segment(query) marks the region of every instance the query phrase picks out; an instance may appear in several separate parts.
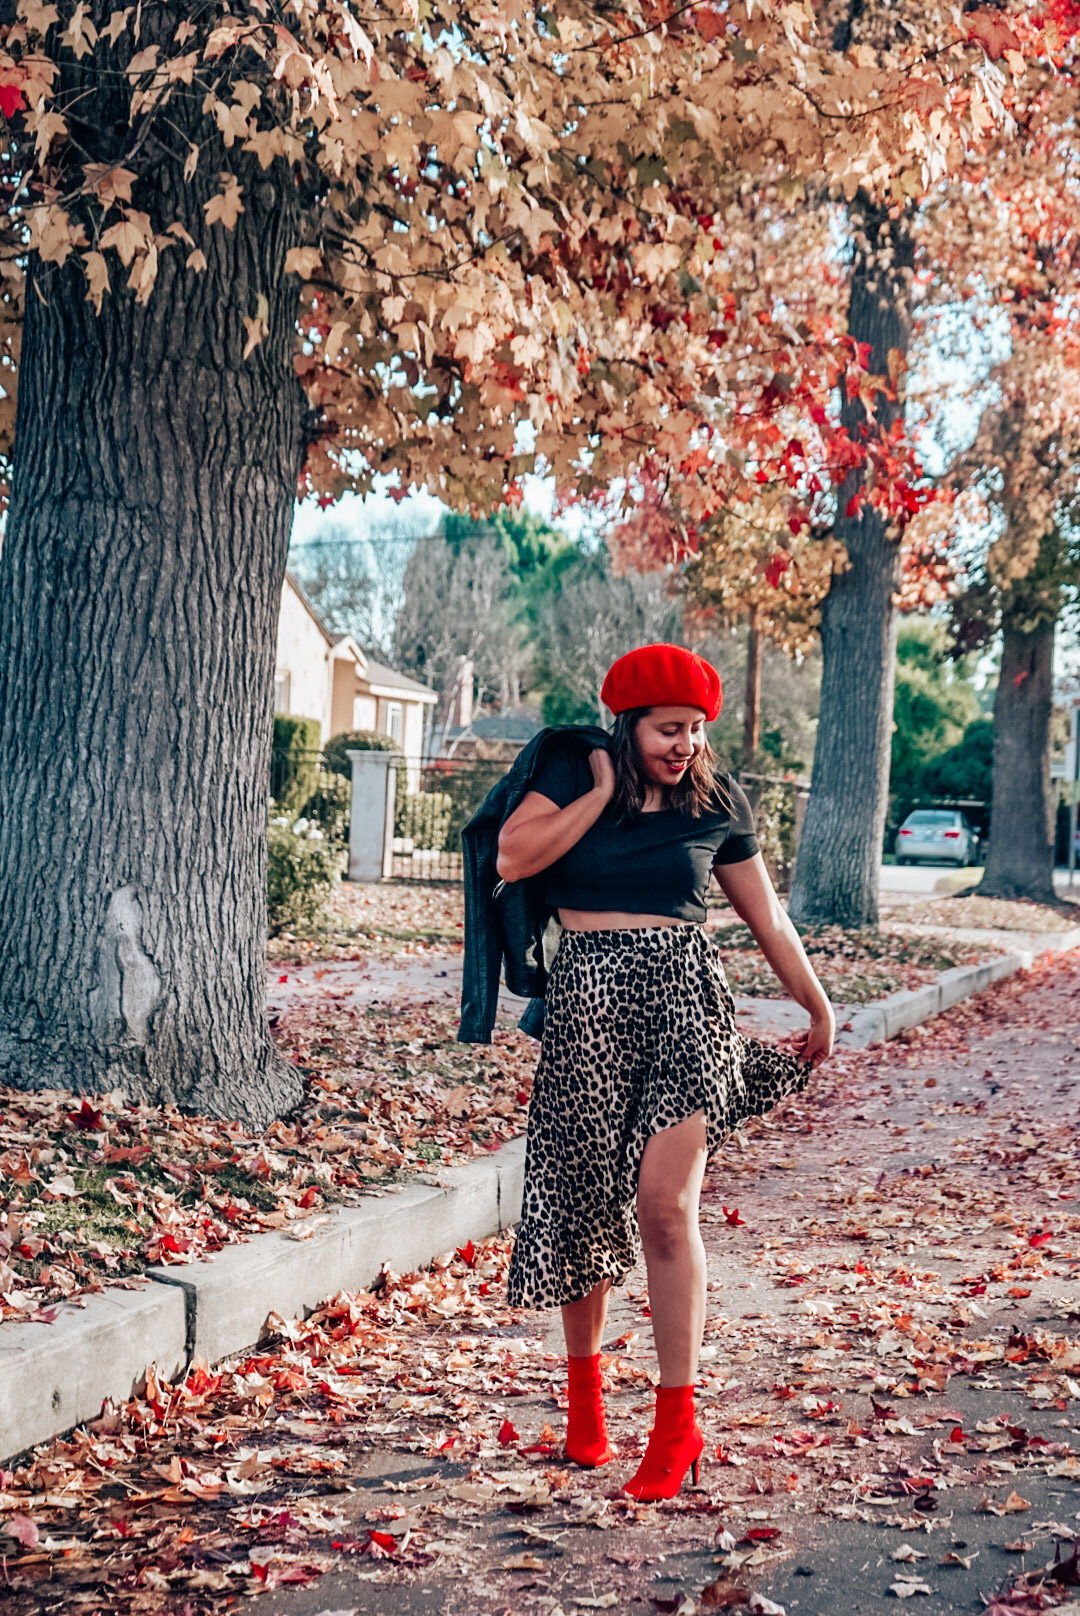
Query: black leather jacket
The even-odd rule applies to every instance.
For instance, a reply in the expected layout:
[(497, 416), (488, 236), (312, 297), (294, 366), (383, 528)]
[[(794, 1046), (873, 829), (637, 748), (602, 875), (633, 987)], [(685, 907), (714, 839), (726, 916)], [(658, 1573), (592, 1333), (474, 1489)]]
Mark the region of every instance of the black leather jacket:
[(544, 900), (545, 872), (515, 883), (502, 882), (495, 867), (500, 829), (525, 796), (549, 747), (571, 746), (585, 753), (611, 744), (608, 732), (593, 726), (562, 726), (544, 729), (527, 744), (504, 777), (497, 782), (462, 832), (465, 910), (465, 928), (461, 1018), (457, 1040), (467, 1043), (490, 1043), (495, 1020), (501, 974), (510, 993), (532, 1000), (518, 1025), (537, 1039), (542, 1035), (544, 1016), (543, 996), (559, 932), (554, 914)]

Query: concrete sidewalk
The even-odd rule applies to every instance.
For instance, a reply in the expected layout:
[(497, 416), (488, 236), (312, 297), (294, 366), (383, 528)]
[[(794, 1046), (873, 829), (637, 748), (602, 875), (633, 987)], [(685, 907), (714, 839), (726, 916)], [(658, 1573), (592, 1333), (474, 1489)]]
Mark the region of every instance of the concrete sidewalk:
[[(147, 1288), (133, 1291), (110, 1290), (62, 1310), (56, 1322), (0, 1325), (0, 1458), (10, 1457), (97, 1415), (106, 1397), (119, 1402), (129, 1397), (150, 1362), (171, 1378), (197, 1355), (213, 1361), (255, 1345), (269, 1313), (295, 1318), (341, 1290), (361, 1290), (373, 1285), (385, 1263), (399, 1272), (423, 1268), (441, 1254), (504, 1229), (519, 1219), (524, 1173), (524, 1139), (517, 1140), (489, 1156), (387, 1192), (375, 1192), (362, 1207), (337, 1209), (320, 1219), (228, 1247), (210, 1262), (148, 1270)], [(1031, 953), (1006, 955), (981, 965), (946, 971), (933, 985), (860, 1007), (839, 1007), (840, 1040), (856, 1048), (887, 1039), (1031, 963)], [(459, 993), (460, 961), (445, 960), (403, 971), (368, 968), (351, 987), (336, 979), (332, 967), (305, 967), (292, 985), (294, 993), (318, 989), (340, 1004), (347, 993), (360, 1003), (384, 1001), (390, 991), (429, 998)], [(788, 1000), (737, 999), (739, 1022), (746, 1033), (777, 1039), (807, 1023), (806, 1013)], [(504, 1009), (513, 1014), (525, 1003), (504, 994)], [(320, 979), (301, 980), (317, 969)]]

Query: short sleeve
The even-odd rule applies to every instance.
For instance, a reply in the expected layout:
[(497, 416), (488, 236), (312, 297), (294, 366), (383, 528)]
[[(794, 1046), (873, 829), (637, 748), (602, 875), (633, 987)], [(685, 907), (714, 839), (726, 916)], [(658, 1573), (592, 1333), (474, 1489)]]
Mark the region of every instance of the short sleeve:
[(721, 796), (725, 799), (729, 812), (729, 823), (727, 832), (714, 857), (714, 865), (723, 865), (743, 862), (755, 856), (761, 849), (756, 835), (753, 811), (744, 791), (732, 777), (726, 776), (721, 787)]
[(548, 745), (538, 766), (529, 783), (529, 790), (539, 792), (563, 809), (590, 789), (586, 775), (592, 775), (584, 759), (568, 747)]

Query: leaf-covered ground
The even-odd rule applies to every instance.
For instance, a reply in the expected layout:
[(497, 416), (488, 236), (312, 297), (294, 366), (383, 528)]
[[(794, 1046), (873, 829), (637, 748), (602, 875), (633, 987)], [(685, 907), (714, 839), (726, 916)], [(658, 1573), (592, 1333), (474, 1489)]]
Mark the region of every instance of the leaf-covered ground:
[(179, 1110), (125, 1103), (118, 1095), (89, 1101), (59, 1090), (35, 1094), (0, 1088), (0, 1318), (49, 1319), (56, 1303), (128, 1279), (152, 1263), (188, 1264), (258, 1230), (303, 1222), (335, 1202), (353, 1202), (376, 1191), (392, 1193), (396, 1180), (489, 1150), (521, 1131), (532, 1080), (536, 1044), (514, 1030), (498, 1028), (489, 1047), (456, 1044), (457, 1013), (453, 1004), (415, 1003), (379, 1010), (323, 999), (314, 1013), (304, 1004), (281, 1013), (273, 1029), (281, 1050), (305, 1072), (305, 1100), (297, 1113), (257, 1136), (238, 1125), (182, 1115)]
[(605, 1355), (617, 1462), (607, 1471), (584, 1473), (562, 1462), (564, 1372), (555, 1317), (508, 1310), (503, 1285), (509, 1242), (463, 1247), (425, 1275), (386, 1276), (375, 1294), (336, 1298), (303, 1325), (273, 1320), (259, 1349), (170, 1387), (151, 1375), (141, 1396), (0, 1478), (0, 1571), (12, 1616), (59, 1610), (223, 1612), (252, 1594), (269, 1616), (324, 1612), (569, 1616), (592, 1608), (632, 1612), (886, 1613), (902, 1598), (930, 1616), (989, 1609), (993, 1616), (1026, 1616), (1080, 1599), (1080, 1120), (1080, 956), (1050, 958), (887, 1047), (838, 1055), (806, 1094), (739, 1136), (713, 1165), (702, 1207), (711, 1283), (699, 1399), (707, 1446), (700, 1487), (663, 1506), (639, 1506), (617, 1491), (644, 1444), (654, 1369), (645, 1278), (637, 1271), (614, 1299)]
[[(269, 991), (282, 993), (271, 1022), (280, 1047), (305, 1073), (306, 1098), (298, 1113), (259, 1137), (231, 1124), (123, 1102), (116, 1096), (83, 1101), (59, 1091), (34, 1095), (0, 1089), (0, 1318), (46, 1319), (58, 1303), (112, 1284), (129, 1284), (150, 1263), (188, 1264), (258, 1230), (317, 1217), (329, 1204), (392, 1188), (403, 1176), (432, 1170), (494, 1146), (522, 1131), (537, 1047), (506, 1023), (489, 1047), (456, 1044), (457, 1011), (449, 998), (431, 999), (430, 972), (460, 952), (461, 890), (450, 886), (344, 886), (333, 898), (334, 927), (311, 945), (280, 939)], [(857, 1003), (930, 980), (937, 970), (984, 957), (979, 945), (878, 931), (853, 933), (834, 928), (804, 934), (815, 967), (836, 1002)], [(784, 993), (744, 927), (727, 925), (731, 911), (712, 912), (733, 991), (774, 999)], [(334, 974), (341, 962), (362, 983), (366, 968), (393, 973), (382, 1009), (360, 1001)], [(314, 989), (323, 968), (327, 978), (319, 993), (288, 997), (299, 972)]]
[(464, 930), (463, 890), (460, 884), (357, 884), (341, 882), (328, 901), (325, 923), (312, 935), (285, 933), (269, 940), (270, 959), (331, 959), (454, 952), (461, 948)]
[[(998, 950), (970, 941), (896, 933), (883, 928), (853, 930), (836, 927), (799, 927), (809, 960), (829, 996), (835, 1003), (862, 1004), (901, 990), (915, 988), (932, 981), (938, 973), (956, 966), (976, 964)], [(750, 931), (741, 924), (721, 928), (716, 935), (723, 954), (725, 972), (733, 992), (765, 998), (785, 998), (785, 989), (764, 959)]]
[[(959, 894), (926, 900), (882, 902), (886, 923), (893, 920), (953, 928), (971, 928), (1005, 931), (1062, 933), (1080, 925), (1080, 903), (1066, 900), (1052, 906), (1025, 900), (990, 899), (973, 894)], [(1080, 886), (1076, 893), (1080, 900)]]

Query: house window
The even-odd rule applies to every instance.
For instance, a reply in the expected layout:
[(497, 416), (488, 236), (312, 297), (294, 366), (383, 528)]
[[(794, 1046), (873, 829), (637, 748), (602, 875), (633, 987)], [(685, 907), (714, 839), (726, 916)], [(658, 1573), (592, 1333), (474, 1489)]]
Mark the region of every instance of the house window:
[(274, 697), (274, 712), (285, 713), (289, 712), (290, 692), (290, 673), (280, 671), (275, 674)]
[(386, 732), (395, 743), (400, 746), (403, 738), (403, 707), (401, 703), (387, 703)]

